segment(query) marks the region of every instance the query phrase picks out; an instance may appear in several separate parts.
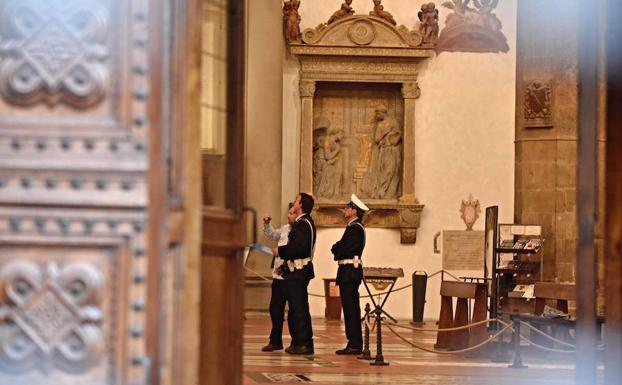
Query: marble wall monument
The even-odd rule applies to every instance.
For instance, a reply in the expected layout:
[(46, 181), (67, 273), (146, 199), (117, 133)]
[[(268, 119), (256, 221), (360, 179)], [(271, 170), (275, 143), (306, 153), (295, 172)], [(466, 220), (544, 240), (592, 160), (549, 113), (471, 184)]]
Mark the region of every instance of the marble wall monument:
[(340, 210), (353, 192), (362, 197), (371, 209), (366, 221), (367, 226), (400, 229), (402, 243), (415, 243), (423, 206), (415, 196), (415, 158), (414, 153), (415, 101), (421, 95), (417, 80), (417, 64), (434, 55), (434, 31), (412, 30), (396, 22), (394, 16), (378, 1), (374, 1), (374, 11), (367, 15), (356, 15), (351, 7), (351, 2), (345, 1), (339, 10), (327, 17), (327, 22), (303, 31), (300, 41), (289, 41), (288, 50), (300, 60), (301, 146), (300, 191), (311, 191), (317, 199), (315, 217), (317, 226), (343, 226), (343, 215)]

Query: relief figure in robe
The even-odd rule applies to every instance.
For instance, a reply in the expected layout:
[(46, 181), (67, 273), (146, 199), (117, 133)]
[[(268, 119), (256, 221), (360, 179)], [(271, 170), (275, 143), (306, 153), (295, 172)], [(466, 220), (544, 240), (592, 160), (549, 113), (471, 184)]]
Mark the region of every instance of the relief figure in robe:
[(402, 138), (401, 129), (396, 119), (388, 115), (387, 107), (383, 105), (376, 106), (373, 126), (374, 128), (374, 139), (372, 147), (372, 154), (369, 169), (364, 179), (363, 188), (367, 196), (374, 199), (390, 199), (397, 198), (399, 193), (401, 174), (402, 151), (401, 148)]
[(335, 131), (330, 129), (330, 121), (326, 118), (318, 118), (316, 122), (314, 130), (313, 163), (313, 193), (319, 197), (333, 198), (339, 195), (342, 182), (343, 163), (341, 149), (341, 141), (343, 134), (342, 130)]

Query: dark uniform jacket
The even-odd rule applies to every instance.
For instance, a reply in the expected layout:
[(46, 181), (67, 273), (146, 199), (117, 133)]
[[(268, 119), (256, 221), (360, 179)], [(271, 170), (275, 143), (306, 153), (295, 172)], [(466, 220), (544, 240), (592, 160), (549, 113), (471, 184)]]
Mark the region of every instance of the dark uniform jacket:
[[(347, 226), (341, 239), (332, 246), (331, 251), (336, 261), (347, 259), (352, 259), (356, 256), (361, 257), (365, 246), (365, 233), (364, 228), (360, 221), (357, 219)], [(359, 282), (363, 279), (362, 265), (356, 268), (351, 264), (339, 265), (336, 278), (337, 284), (349, 282)]]
[[(312, 218), (309, 214), (304, 214), (292, 225), (288, 236), (288, 244), (278, 247), (278, 253), (280, 257), (286, 261), (292, 261), (296, 259), (312, 258), (312, 251), (315, 244), (316, 236), (316, 229)], [(312, 262), (309, 262), (303, 269), (292, 272), (291, 273), (285, 262), (282, 269), (284, 279), (305, 279), (309, 280), (314, 278), (314, 271)]]

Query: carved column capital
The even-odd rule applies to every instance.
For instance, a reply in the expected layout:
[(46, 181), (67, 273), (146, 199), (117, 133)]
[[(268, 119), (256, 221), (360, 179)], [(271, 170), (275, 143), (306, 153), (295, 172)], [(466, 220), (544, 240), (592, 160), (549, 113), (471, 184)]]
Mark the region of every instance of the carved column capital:
[(402, 83), (402, 94), (404, 99), (414, 99), (419, 98), (421, 92), (417, 82), (415, 81), (408, 81), (410, 82), (406, 82)]
[(316, 89), (316, 85), (314, 80), (305, 80), (301, 79), (299, 83), (299, 87), (300, 97), (313, 97)]

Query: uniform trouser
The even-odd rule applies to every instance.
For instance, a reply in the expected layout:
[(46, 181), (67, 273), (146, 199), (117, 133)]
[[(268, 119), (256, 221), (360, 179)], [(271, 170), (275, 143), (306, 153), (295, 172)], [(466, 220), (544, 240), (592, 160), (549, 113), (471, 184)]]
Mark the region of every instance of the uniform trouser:
[[(271, 289), (271, 296), (269, 308), (269, 311), (272, 323), (272, 327), (269, 339), (271, 344), (277, 346), (283, 346), (282, 336), (284, 319), (284, 311), (287, 300), (287, 289), (285, 280), (273, 279)], [(291, 317), (288, 317), (288, 326), (290, 331), (290, 335), (292, 335)]]
[(292, 336), (292, 345), (297, 346), (305, 346), (313, 349), (313, 335), (310, 315), (309, 310), (308, 295), (307, 288), (310, 281), (306, 279), (286, 279), (287, 295), (287, 299), (289, 307), (288, 322), (288, 326), (290, 326), (290, 332)]
[(360, 281), (357, 281), (341, 283), (338, 284), (341, 298), (344, 317), (346, 336), (348, 341), (347, 346), (354, 348), (362, 348), (362, 335), (361, 320), (359, 296), (359, 291)]

